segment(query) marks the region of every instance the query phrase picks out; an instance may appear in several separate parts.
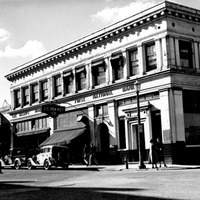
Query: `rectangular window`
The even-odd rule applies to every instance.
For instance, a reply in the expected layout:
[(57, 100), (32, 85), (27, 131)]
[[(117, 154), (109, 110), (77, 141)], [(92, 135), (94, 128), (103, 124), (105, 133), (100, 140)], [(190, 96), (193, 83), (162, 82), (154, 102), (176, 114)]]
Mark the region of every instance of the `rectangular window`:
[(112, 55), (111, 60), (112, 69), (114, 78), (114, 80), (118, 80), (123, 79), (124, 75), (123, 70), (123, 57), (121, 53), (120, 54)]
[(183, 90), (183, 103), (184, 115), (185, 133), (186, 145), (200, 145), (200, 100), (199, 102), (200, 97), (200, 93), (199, 91)]
[(92, 63), (92, 70), (93, 82), (94, 86), (100, 85), (105, 83), (106, 81), (106, 71), (105, 64), (103, 60), (102, 60)]
[(138, 58), (138, 51), (137, 49), (133, 49), (129, 51), (129, 62), (130, 76), (133, 76), (139, 73), (139, 69)]
[(73, 77), (71, 73), (66, 76), (64, 76), (64, 81), (63, 79), (64, 83), (64, 94), (68, 94), (73, 93)]
[(39, 97), (38, 84), (33, 84), (32, 87), (32, 103), (34, 103), (38, 102)]
[(192, 46), (191, 42), (187, 41), (179, 40), (179, 44), (180, 58), (180, 63), (181, 67), (193, 68), (193, 64), (192, 51)]
[(54, 79), (55, 83), (54, 81), (55, 85), (55, 97), (61, 95), (62, 93), (61, 80), (61, 76), (59, 75), (57, 76), (55, 76)]
[(15, 91), (15, 98), (14, 96), (15, 100), (15, 106), (16, 108), (21, 106), (21, 96), (20, 89), (16, 90)]
[(83, 69), (80, 69), (76, 71), (76, 76), (77, 88), (78, 92), (80, 90), (86, 89), (86, 73), (85, 68), (81, 68)]
[(23, 88), (23, 103), (24, 105), (28, 105), (29, 103), (29, 89), (30, 88), (27, 87)]
[(150, 71), (155, 69), (157, 68), (156, 57), (156, 53), (155, 42), (148, 44), (145, 46), (146, 60), (146, 71)]
[(119, 145), (120, 149), (125, 149), (126, 148), (126, 144), (125, 129), (125, 120), (123, 119), (119, 119)]
[(41, 84), (41, 92), (42, 98), (41, 96), (42, 100), (47, 100), (48, 98), (48, 81), (46, 80), (44, 81), (42, 81)]
[(104, 116), (108, 116), (108, 105), (106, 104), (101, 104), (103, 105), (99, 105), (96, 107), (97, 115), (97, 116), (100, 115)]

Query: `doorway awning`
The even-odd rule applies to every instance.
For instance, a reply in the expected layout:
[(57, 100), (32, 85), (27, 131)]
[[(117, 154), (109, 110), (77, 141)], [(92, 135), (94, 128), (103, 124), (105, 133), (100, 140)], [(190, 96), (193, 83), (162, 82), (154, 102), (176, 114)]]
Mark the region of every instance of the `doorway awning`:
[(40, 146), (51, 145), (62, 145), (70, 143), (70, 141), (79, 136), (85, 131), (85, 128), (75, 128), (77, 129), (58, 130), (53, 133), (47, 140), (43, 142)]

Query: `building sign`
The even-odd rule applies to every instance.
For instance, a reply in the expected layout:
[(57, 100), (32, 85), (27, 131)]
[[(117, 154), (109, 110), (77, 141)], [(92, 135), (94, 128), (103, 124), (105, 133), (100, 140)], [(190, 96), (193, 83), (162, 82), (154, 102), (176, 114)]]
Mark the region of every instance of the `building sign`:
[(47, 114), (51, 117), (54, 118), (58, 116), (60, 114), (65, 112), (65, 107), (57, 105), (58, 104), (49, 103), (48, 104), (42, 105), (41, 113), (42, 112)]
[(28, 114), (28, 112), (23, 112), (18, 114), (20, 115), (18, 116), (24, 116)]
[(114, 90), (103, 91), (98, 93), (94, 93), (93, 95), (79, 97), (74, 99), (74, 104), (82, 103), (87, 102), (92, 102), (94, 100), (103, 98), (111, 96), (113, 96), (118, 95), (123, 93), (121, 92), (128, 92), (134, 90), (135, 90), (135, 88), (134, 84), (128, 84), (122, 87), (117, 88)]
[(98, 93), (93, 95), (93, 99), (101, 98), (104, 97), (108, 96), (113, 95), (113, 92), (111, 91), (104, 91), (106, 92)]
[(75, 99), (75, 103), (78, 103), (85, 102), (85, 97), (83, 97)]
[(133, 83), (132, 85), (128, 85), (123, 87), (122, 90), (124, 92), (132, 90), (136, 89), (135, 88)]

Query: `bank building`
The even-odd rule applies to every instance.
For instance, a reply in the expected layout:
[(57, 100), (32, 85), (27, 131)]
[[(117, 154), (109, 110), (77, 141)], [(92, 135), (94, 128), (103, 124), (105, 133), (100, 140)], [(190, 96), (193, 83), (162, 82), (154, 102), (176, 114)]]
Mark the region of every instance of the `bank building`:
[[(11, 84), (10, 88), (12, 109), (9, 113), (11, 117), (12, 129), (10, 146), (24, 147), (30, 149), (36, 146), (41, 146), (50, 144), (70, 146), (72, 162), (80, 162), (84, 144), (94, 143), (99, 163), (111, 163), (121, 160), (125, 157), (134, 162), (138, 161), (138, 147), (142, 146), (143, 161), (148, 161), (148, 155), (151, 139), (161, 138), (164, 146), (164, 155), (167, 163), (200, 163), (200, 36), (200, 10), (165, 1), (112, 25), (73, 42), (22, 65), (12, 69), (5, 77)], [(42, 108), (49, 105), (64, 107), (64, 112), (59, 113), (55, 116), (42, 112)], [(140, 115), (140, 130), (138, 132), (138, 119)]]

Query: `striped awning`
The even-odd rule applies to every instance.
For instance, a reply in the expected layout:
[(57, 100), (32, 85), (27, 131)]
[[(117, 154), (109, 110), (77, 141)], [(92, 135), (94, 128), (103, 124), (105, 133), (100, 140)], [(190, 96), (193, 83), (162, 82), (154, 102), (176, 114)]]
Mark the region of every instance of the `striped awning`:
[(43, 142), (40, 146), (51, 145), (62, 145), (70, 143), (70, 141), (79, 136), (85, 131), (85, 128), (77, 128), (79, 129), (75, 129), (59, 130), (55, 131), (47, 140)]

